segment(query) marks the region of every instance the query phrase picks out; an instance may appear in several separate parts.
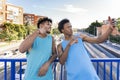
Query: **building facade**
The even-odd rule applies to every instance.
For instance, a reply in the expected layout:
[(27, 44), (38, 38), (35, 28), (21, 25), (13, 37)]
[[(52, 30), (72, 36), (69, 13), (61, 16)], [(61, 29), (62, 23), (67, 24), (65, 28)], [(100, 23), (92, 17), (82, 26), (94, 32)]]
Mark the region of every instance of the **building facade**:
[(0, 0), (0, 23), (1, 25), (4, 21), (5, 23), (5, 11), (6, 5), (5, 7), (6, 0)]
[(33, 14), (28, 13), (24, 13), (23, 15), (24, 19), (23, 17), (23, 23), (26, 24), (32, 25), (36, 26), (37, 23), (40, 18), (44, 18), (46, 16), (41, 16)]
[(4, 23), (5, 22), (9, 22), (17, 24), (23, 24), (23, 8), (21, 7), (10, 4), (6, 4), (6, 0), (0, 0), (0, 24)]
[(35, 20), (34, 18), (35, 22), (34, 20), (35, 23), (34, 24), (36, 25), (39, 19), (42, 18), (46, 17), (47, 16), (43, 16), (35, 15)]
[(28, 24), (33, 25), (34, 23), (34, 19), (35, 15), (33, 14), (24, 13), (23, 16), (23, 22), (24, 24)]
[(10, 4), (6, 4), (6, 22), (9, 22), (17, 24), (23, 24), (23, 8), (21, 7)]

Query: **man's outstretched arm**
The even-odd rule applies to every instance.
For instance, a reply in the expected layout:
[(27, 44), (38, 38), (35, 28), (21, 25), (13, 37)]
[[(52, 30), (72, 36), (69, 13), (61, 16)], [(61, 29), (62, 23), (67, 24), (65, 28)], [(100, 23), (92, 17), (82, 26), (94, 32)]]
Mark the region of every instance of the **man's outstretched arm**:
[(107, 20), (111, 23), (107, 25), (102, 25), (110, 28), (108, 28), (108, 29), (104, 34), (97, 38), (90, 37), (86, 35), (81, 34), (80, 37), (85, 41), (91, 43), (99, 43), (104, 42), (107, 38), (108, 40), (108, 37), (112, 32), (114, 28), (114, 26), (112, 22), (111, 18), (110, 18)]

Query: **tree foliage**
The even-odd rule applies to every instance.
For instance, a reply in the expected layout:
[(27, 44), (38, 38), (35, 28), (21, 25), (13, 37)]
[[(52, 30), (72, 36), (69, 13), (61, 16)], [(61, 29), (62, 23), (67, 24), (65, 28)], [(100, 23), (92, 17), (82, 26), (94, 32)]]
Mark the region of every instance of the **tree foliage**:
[(111, 42), (120, 44), (120, 36), (116, 36), (110, 35), (110, 39), (109, 39)]
[(96, 35), (96, 29), (97, 27), (101, 27), (102, 24), (100, 22), (96, 21), (97, 22), (92, 22), (86, 30), (85, 28), (85, 31), (91, 34)]
[[(0, 31), (0, 39), (6, 41), (19, 40), (25, 38), (28, 34), (28, 30), (30, 34), (32, 32), (34, 32), (32, 31), (36, 28), (33, 26), (28, 26), (30, 27), (26, 26), (17, 24), (8, 23), (4, 23), (3, 29), (4, 30)], [(33, 27), (34, 27), (34, 28), (33, 29)]]
[(120, 18), (118, 18), (117, 21), (117, 26), (120, 33)]
[(59, 35), (60, 33), (58, 29), (57, 28), (53, 28), (51, 32), (51, 34), (55, 35)]

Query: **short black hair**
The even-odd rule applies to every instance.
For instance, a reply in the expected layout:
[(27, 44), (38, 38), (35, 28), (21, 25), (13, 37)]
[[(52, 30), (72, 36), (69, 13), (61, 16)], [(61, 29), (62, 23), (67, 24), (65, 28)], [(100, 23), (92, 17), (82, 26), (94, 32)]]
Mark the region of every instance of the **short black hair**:
[(70, 22), (68, 19), (62, 19), (58, 24), (58, 29), (62, 34), (62, 29), (64, 28), (64, 24)]
[(47, 21), (51, 23), (52, 23), (52, 20), (50, 18), (46, 17), (42, 18), (39, 18), (37, 25), (37, 28), (39, 28), (39, 25)]

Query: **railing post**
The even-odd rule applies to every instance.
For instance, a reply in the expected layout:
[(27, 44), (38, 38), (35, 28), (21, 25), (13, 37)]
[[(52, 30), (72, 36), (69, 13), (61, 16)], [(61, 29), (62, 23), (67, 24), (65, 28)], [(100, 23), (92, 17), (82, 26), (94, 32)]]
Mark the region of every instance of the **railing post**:
[(61, 69), (60, 80), (63, 80), (63, 65), (61, 65)]
[(99, 75), (99, 62), (97, 62), (97, 75)]
[[(22, 62), (20, 60), (20, 72), (22, 69), (21, 68), (22, 66)], [(22, 80), (22, 73), (20, 73), (20, 80)]]
[(7, 80), (7, 62), (5, 60), (4, 67), (4, 80)]
[(15, 61), (13, 59), (11, 62), (11, 80), (15, 80)]
[(118, 61), (117, 66), (117, 80), (119, 80), (120, 76), (120, 68), (119, 64), (120, 66), (120, 61)]
[(56, 64), (58, 63), (54, 62), (53, 64), (54, 64), (53, 68), (54, 76), (54, 80), (56, 80)]
[(112, 78), (112, 62), (110, 62), (110, 80), (114, 80)]

